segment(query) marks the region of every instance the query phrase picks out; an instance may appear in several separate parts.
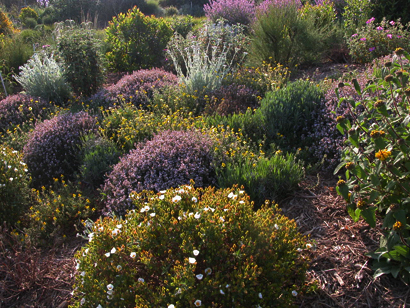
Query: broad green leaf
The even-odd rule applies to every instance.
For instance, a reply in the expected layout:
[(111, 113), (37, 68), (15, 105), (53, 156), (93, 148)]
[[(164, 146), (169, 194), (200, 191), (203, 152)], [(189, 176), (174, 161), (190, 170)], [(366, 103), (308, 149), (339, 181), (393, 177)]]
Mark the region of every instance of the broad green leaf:
[(361, 211), (361, 214), (362, 216), (369, 225), (373, 228), (376, 226), (376, 218), (375, 214), (376, 210), (376, 207), (370, 207)]
[(354, 204), (350, 204), (347, 206), (347, 210), (352, 219), (356, 222), (360, 219), (360, 209), (356, 209), (356, 206)]
[[(388, 212), (384, 218), (383, 223), (383, 228), (387, 228), (391, 229), (393, 225), (396, 221), (396, 219), (394, 217), (394, 212), (390, 211), (391, 212)], [(387, 242), (387, 240), (385, 244), (386, 246)], [(380, 244), (381, 246), (381, 242), (380, 240)]]
[(345, 166), (346, 163), (344, 162), (342, 162), (338, 164), (333, 173), (335, 175), (339, 172), (341, 168)]
[(394, 246), (394, 249), (401, 255), (407, 258), (410, 258), (410, 248), (404, 245), (398, 245)]
[(384, 139), (382, 138), (375, 138), (374, 141), (376, 145), (376, 150), (378, 150), (385, 149), (386, 147), (386, 143)]
[(359, 83), (358, 83), (357, 79), (353, 79), (352, 81), (355, 89), (357, 93), (361, 96), (362, 94)]
[(351, 172), (361, 179), (365, 179), (366, 177), (366, 173), (362, 167), (358, 165), (352, 170), (351, 171)]
[(336, 190), (340, 196), (341, 195), (345, 200), (348, 200), (348, 196), (349, 190), (347, 185), (341, 185), (343, 186), (338, 186), (337, 185)]
[(396, 266), (392, 266), (391, 271), (392, 276), (395, 278), (397, 278), (398, 275), (400, 271), (400, 267)]
[(377, 269), (374, 274), (373, 276), (375, 279), (381, 276), (386, 274), (390, 274), (390, 267), (388, 266), (384, 267), (381, 267), (377, 268)]
[(336, 127), (343, 136), (344, 134), (344, 129), (340, 124), (339, 122)]
[(396, 219), (396, 220), (400, 221), (403, 225), (404, 227), (406, 224), (406, 211), (402, 209), (399, 210), (395, 212), (394, 211), (394, 216)]
[(379, 186), (380, 184), (380, 182), (378, 176), (374, 174), (372, 174), (370, 175), (371, 183), (375, 186)]
[(386, 187), (386, 191), (390, 191), (395, 188), (395, 187), (397, 183), (396, 181), (390, 181), (387, 185)]
[(359, 143), (357, 134), (352, 134), (354, 135), (350, 135), (349, 138), (348, 138), (351, 143), (354, 147), (359, 148)]
[(368, 202), (371, 203), (373, 203), (379, 196), (380, 195), (378, 191), (374, 190), (372, 190), (370, 194), (370, 197)]

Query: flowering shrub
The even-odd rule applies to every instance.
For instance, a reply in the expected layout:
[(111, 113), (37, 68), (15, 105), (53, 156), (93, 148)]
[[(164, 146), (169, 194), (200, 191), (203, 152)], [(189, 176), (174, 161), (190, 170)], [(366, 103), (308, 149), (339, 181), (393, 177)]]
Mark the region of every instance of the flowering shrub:
[(245, 0), (210, 0), (209, 4), (204, 4), (204, 10), (206, 17), (215, 23), (218, 19), (223, 19), (227, 21), (231, 25), (235, 24), (239, 24), (248, 25), (252, 22), (255, 16), (255, 5), (253, 1)]
[(26, 28), (28, 24), (30, 19), (34, 19), (37, 24), (38, 17), (39, 17), (36, 11), (30, 7), (23, 7), (20, 12), (19, 17), (20, 20), (24, 25)]
[(367, 20), (366, 25), (360, 28), (349, 38), (347, 42), (352, 59), (357, 62), (364, 63), (369, 62), (374, 59), (389, 54), (397, 48), (399, 47), (406, 48), (410, 47), (408, 29), (409, 25), (405, 27), (398, 21), (388, 21), (384, 19), (379, 23), (375, 23), (375, 18)]
[(29, 199), (29, 195), (30, 191), (28, 187), (29, 181), (27, 166), (22, 160), (22, 154), (10, 148), (2, 146), (0, 149), (0, 221), (9, 223), (10, 224), (14, 224), (19, 219), (21, 215), (26, 209)]
[(33, 189), (34, 197), (34, 201), (26, 213), (29, 223), (25, 231), (30, 240), (35, 242), (40, 240), (49, 240), (58, 237), (64, 237), (75, 234), (75, 231), (82, 230), (83, 226), (81, 221), (90, 217), (96, 210), (93, 206), (90, 200), (83, 196), (77, 185), (65, 181), (63, 177), (59, 178), (55, 178), (52, 186), (48, 190), (43, 186), (40, 190)]
[(233, 83), (233, 84), (221, 87), (211, 92), (205, 97), (206, 103), (204, 112), (207, 114), (212, 114), (216, 113), (222, 115), (227, 115), (235, 113), (245, 112), (249, 108), (255, 109), (254, 108), (258, 107), (259, 98), (261, 93), (246, 86)]
[(342, 15), (344, 24), (344, 28), (347, 33), (345, 34), (349, 36), (356, 32), (356, 29), (365, 25), (366, 21), (371, 17), (372, 11), (372, 6), (373, 2), (368, 1), (356, 0), (344, 0), (346, 4), (344, 7)]
[(14, 29), (13, 24), (7, 16), (1, 9), (0, 12), (0, 34), (2, 34), (7, 35), (12, 33)]
[(110, 22), (106, 30), (107, 37), (106, 42), (111, 45), (111, 49), (106, 55), (109, 68), (115, 71), (125, 71), (130, 72), (136, 70), (149, 68), (159, 66), (163, 58), (163, 51), (172, 35), (173, 31), (167, 22), (161, 18), (156, 18), (153, 16), (145, 16), (136, 6), (126, 14), (121, 13)]
[(255, 202), (255, 207), (258, 208), (267, 200), (279, 202), (285, 198), (297, 188), (299, 183), (304, 179), (304, 167), (298, 162), (293, 154), (288, 154), (284, 155), (279, 149), (271, 158), (260, 157), (255, 163), (249, 160), (244, 163), (239, 164), (235, 162), (227, 163), (224, 172), (218, 178), (218, 183), (220, 187), (227, 187), (231, 186), (235, 183), (239, 185), (243, 185), (246, 190), (250, 192), (251, 200)]
[[(336, 168), (335, 173), (345, 166), (346, 171), (346, 180), (340, 179), (336, 187), (337, 191), (347, 201), (347, 209), (352, 218), (356, 221), (362, 218), (372, 227), (376, 227), (376, 212), (383, 218), (383, 234), (380, 240), (380, 248), (368, 255), (374, 258), (375, 277), (385, 274), (391, 274), (395, 277), (399, 277), (405, 281), (410, 283), (409, 256), (409, 200), (410, 184), (407, 176), (409, 164), (408, 152), (408, 121), (410, 90), (408, 86), (410, 63), (410, 55), (402, 49), (398, 48), (392, 62), (380, 70), (382, 75), (374, 78), (372, 82), (361, 88), (355, 79), (350, 86), (356, 90), (361, 100), (355, 100), (345, 96), (344, 91), (345, 87), (340, 88), (341, 102), (347, 102), (351, 121), (342, 115), (337, 118), (337, 128), (343, 133), (348, 133), (348, 141), (343, 150), (342, 163)], [(365, 95), (370, 92), (376, 93), (377, 97)]]
[(96, 101), (101, 101), (101, 104), (105, 106), (112, 106), (117, 103), (119, 98), (123, 98), (138, 107), (146, 108), (149, 105), (155, 91), (161, 91), (164, 87), (177, 85), (177, 77), (173, 74), (160, 69), (156, 68), (155, 69), (134, 71), (131, 75), (126, 75), (119, 80), (115, 85), (112, 85), (104, 89), (90, 99)]
[(34, 186), (39, 187), (52, 183), (53, 178), (57, 178), (63, 175), (68, 179), (72, 178), (80, 165), (77, 159), (78, 147), (81, 143), (81, 137), (87, 133), (95, 130), (95, 120), (85, 112), (81, 112), (76, 114), (68, 113), (57, 116), (36, 125), (34, 131), (30, 133), (28, 141), (24, 148), (24, 159), (32, 176)]
[(71, 96), (71, 89), (64, 76), (64, 70), (61, 64), (56, 61), (53, 54), (47, 54), (44, 50), (38, 53), (36, 52), (28, 61), (25, 65), (20, 67), (20, 72), (19, 76), (13, 76), (23, 87), (27, 94), (37, 97), (41, 97), (47, 101), (52, 101), (57, 104), (64, 104)]
[(53, 109), (53, 105), (49, 103), (42, 99), (37, 99), (33, 97), (27, 95), (21, 94), (17, 94), (9, 96), (0, 102), (0, 133), (4, 133), (8, 130), (27, 121), (35, 121), (39, 118), (43, 118), (49, 115)]
[(150, 141), (139, 145), (127, 155), (121, 158), (120, 162), (115, 166), (105, 182), (103, 192), (106, 196), (106, 212), (113, 211), (121, 215), (128, 209), (132, 207), (130, 195), (133, 191), (152, 190), (157, 192), (161, 190), (187, 183), (193, 178), (197, 186), (202, 187), (215, 184), (215, 176), (213, 156), (213, 141), (208, 136), (196, 131), (165, 131), (158, 134)]
[(332, 24), (336, 22), (336, 11), (335, 6), (333, 2), (329, 0), (323, 0), (321, 1), (316, 1), (315, 5), (310, 4), (309, 2), (305, 3), (299, 11), (301, 18), (313, 18), (315, 22), (315, 27), (321, 28), (328, 29)]
[(307, 261), (299, 252), (307, 248), (306, 239), (297, 232), (296, 224), (281, 214), (276, 206), (266, 206), (254, 213), (247, 195), (236, 187), (228, 189), (195, 189), (190, 185), (159, 192), (134, 195), (133, 202), (136, 209), (128, 213), (123, 219), (115, 217), (102, 219), (90, 226), (88, 237), (89, 243), (76, 254), (77, 264), (74, 307), (232, 307), (284, 307), (292, 304), (294, 296), (303, 291)]

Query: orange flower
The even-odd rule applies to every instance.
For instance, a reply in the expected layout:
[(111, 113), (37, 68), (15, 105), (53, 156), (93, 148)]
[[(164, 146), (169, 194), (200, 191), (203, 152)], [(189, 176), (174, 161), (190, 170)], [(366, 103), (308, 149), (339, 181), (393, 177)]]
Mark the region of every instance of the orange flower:
[(383, 150), (379, 150), (375, 155), (375, 157), (382, 161), (386, 160), (390, 155), (391, 157), (391, 151), (384, 149)]

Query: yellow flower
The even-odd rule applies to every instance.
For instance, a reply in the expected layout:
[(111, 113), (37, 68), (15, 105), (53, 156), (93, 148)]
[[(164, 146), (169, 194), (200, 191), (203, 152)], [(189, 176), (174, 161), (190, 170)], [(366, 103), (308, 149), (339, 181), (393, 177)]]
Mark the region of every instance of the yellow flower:
[(391, 156), (391, 151), (384, 149), (383, 150), (379, 150), (375, 155), (375, 157), (382, 161), (386, 160), (387, 158)]
[(396, 221), (393, 226), (393, 230), (396, 231), (400, 230), (402, 227), (402, 223), (400, 221)]

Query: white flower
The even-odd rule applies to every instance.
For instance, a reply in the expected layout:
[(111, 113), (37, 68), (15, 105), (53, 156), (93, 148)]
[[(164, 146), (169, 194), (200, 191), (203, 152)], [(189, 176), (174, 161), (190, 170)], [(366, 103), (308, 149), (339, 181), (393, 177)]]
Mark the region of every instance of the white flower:
[(197, 307), (201, 306), (201, 300), (196, 300), (194, 303), (195, 306)]
[(220, 292), (223, 296), (225, 294), (223, 290), (221, 289), (220, 288)]
[(136, 257), (136, 253), (135, 252), (131, 252), (130, 256), (131, 258), (135, 258)]
[[(89, 241), (90, 242), (93, 240), (94, 234), (95, 233), (91, 233), (88, 235)], [(88, 251), (88, 249), (85, 250), (87, 251), (86, 254)]]
[(299, 252), (302, 252), (302, 249), (301, 248), (297, 248), (298, 253)]
[(82, 298), (80, 302), (80, 303), (82, 306), (85, 302), (85, 298)]
[(107, 294), (112, 295), (114, 291), (113, 290), (109, 290), (108, 289)]
[(297, 291), (293, 290), (292, 293), (292, 295), (296, 297), (298, 295)]
[(306, 243), (306, 248), (308, 249), (312, 248), (312, 246), (309, 242), (307, 245)]
[(199, 219), (201, 216), (198, 212), (193, 216), (197, 219)]
[(191, 211), (188, 215), (189, 217), (193, 215), (194, 215)]
[(277, 229), (278, 231), (279, 227), (277, 224), (276, 224), (274, 225), (275, 229)]
[(212, 269), (210, 268), (206, 268), (205, 271), (206, 274), (209, 275), (212, 273)]
[(146, 281), (144, 279), (140, 277), (139, 279), (138, 277), (138, 282), (144, 283)]
[(259, 293), (258, 295), (261, 300), (263, 298), (262, 293)]
[(122, 266), (121, 265), (117, 265), (117, 270), (122, 270)]
[(234, 195), (232, 191), (231, 193), (228, 194), (228, 198), (233, 198)]
[(227, 283), (226, 288), (229, 288), (231, 286), (228, 284)]
[(197, 274), (196, 277), (199, 281), (200, 280), (203, 278), (203, 274)]
[(111, 295), (107, 295), (107, 299), (110, 300), (114, 297)]
[(172, 304), (170, 304), (170, 306), (169, 304), (167, 308), (174, 308), (176, 307)]
[(151, 217), (155, 217), (156, 213), (151, 213), (150, 215)]
[(184, 189), (181, 189), (177, 192), (182, 193), (186, 192), (185, 191)]
[(161, 194), (165, 194), (166, 192), (166, 190), (161, 190), (160, 192)]
[(105, 253), (106, 258), (107, 257), (111, 256), (110, 255), (109, 251), (108, 253)]
[(242, 200), (238, 202), (241, 204), (242, 204), (246, 203)]
[(101, 225), (98, 229), (98, 231), (102, 232), (104, 229), (103, 225), (102, 227)]
[(192, 200), (195, 204), (197, 202), (197, 198), (196, 197), (192, 197)]
[(207, 212), (210, 208), (209, 207), (205, 207), (204, 210), (205, 211)]
[(86, 274), (84, 270), (83, 273), (82, 271), (80, 275), (84, 277)]
[(223, 223), (225, 221), (223, 217), (220, 217), (220, 219)]
[(139, 211), (142, 213), (149, 210), (151, 208), (149, 206), (145, 206)]
[(114, 254), (116, 252), (116, 248), (114, 248), (116, 247), (112, 248), (111, 253), (112, 254)]
[(229, 211), (227, 210), (229, 209), (224, 209), (225, 212)]
[(11, 178), (9, 178), (10, 181), (14, 181), (13, 180), (12, 176)]
[(119, 229), (114, 229), (112, 232), (112, 236), (117, 236), (119, 233)]
[(178, 195), (176, 195), (176, 196), (172, 198), (172, 202), (177, 202), (181, 200), (181, 197)]
[(122, 224), (120, 224), (116, 226), (119, 230), (120, 229), (122, 228)]
[(239, 194), (243, 194), (244, 192), (245, 191), (241, 190), (240, 189)]
[(164, 195), (160, 195), (159, 198), (161, 200), (162, 200), (166, 197)]
[(80, 263), (77, 263), (76, 266), (76, 270), (79, 270), (80, 266)]
[(194, 258), (189, 257), (189, 262), (190, 264), (194, 264), (196, 261), (196, 259)]
[(107, 287), (108, 290), (110, 291), (114, 289), (114, 286), (112, 284), (108, 284)]
[(194, 256), (198, 256), (199, 255), (199, 251), (197, 250), (193, 250), (193, 252)]
[(100, 303), (96, 308), (103, 308)]
[(83, 255), (83, 256), (87, 255), (87, 254), (89, 250), (88, 248), (84, 250)]

